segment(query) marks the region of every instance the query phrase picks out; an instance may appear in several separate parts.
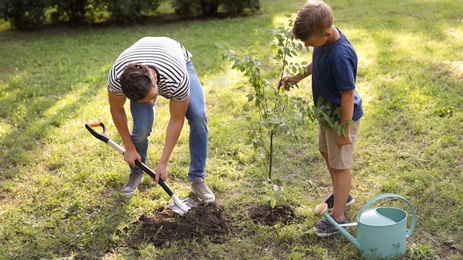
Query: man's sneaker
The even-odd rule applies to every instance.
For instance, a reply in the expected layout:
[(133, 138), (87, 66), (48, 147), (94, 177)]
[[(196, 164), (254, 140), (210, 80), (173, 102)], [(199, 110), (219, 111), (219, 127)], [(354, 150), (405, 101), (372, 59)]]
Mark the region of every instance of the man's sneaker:
[[(330, 221), (325, 218), (315, 225), (315, 226), (317, 230), (317, 236), (320, 237), (327, 237), (336, 234), (340, 232)], [(331, 215), (330, 216), (339, 224), (346, 224), (348, 219), (344, 218), (343, 221), (339, 222)]]
[(130, 196), (134, 193), (141, 182), (143, 181), (144, 177), (143, 173), (130, 173), (128, 180), (127, 180), (122, 189), (122, 195), (129, 196)]
[(202, 178), (198, 178), (194, 180), (193, 180), (191, 184), (191, 187), (193, 191), (197, 196), (200, 201), (203, 201), (207, 203), (214, 202), (215, 200), (215, 196), (213, 193), (207, 186)]
[[(334, 195), (333, 193), (324, 201), (328, 206), (328, 210), (332, 210), (334, 205)], [(355, 201), (355, 199), (349, 194), (346, 204), (346, 206), (352, 205)]]

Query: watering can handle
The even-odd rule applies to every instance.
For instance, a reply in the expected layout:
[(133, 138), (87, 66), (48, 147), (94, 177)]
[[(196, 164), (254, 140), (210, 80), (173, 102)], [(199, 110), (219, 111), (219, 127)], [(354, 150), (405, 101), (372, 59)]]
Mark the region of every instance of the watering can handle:
[(390, 193), (388, 194), (382, 194), (375, 197), (366, 203), (360, 210), (358, 214), (358, 219), (362, 213), (368, 208), (369, 208), (371, 204), (381, 199), (388, 198), (398, 198), (406, 202), (409, 206), (412, 213), (412, 222), (410, 227), (406, 234), (406, 238), (410, 237), (414, 230), (416, 225), (416, 213), (414, 208), (409, 201), (402, 196), (395, 194)]

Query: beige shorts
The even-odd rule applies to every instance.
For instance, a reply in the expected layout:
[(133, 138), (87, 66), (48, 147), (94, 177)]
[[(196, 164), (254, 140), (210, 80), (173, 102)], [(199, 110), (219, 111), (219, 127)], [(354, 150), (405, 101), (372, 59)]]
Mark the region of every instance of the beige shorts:
[(336, 131), (332, 129), (329, 129), (325, 131), (323, 127), (319, 125), (319, 141), (318, 146), (320, 153), (328, 153), (329, 163), (329, 167), (340, 170), (350, 169), (352, 164), (354, 147), (357, 139), (359, 126), (360, 126), (360, 120), (358, 120), (350, 126), (350, 131), (352, 142), (351, 144), (340, 147), (338, 146), (336, 141), (337, 135)]

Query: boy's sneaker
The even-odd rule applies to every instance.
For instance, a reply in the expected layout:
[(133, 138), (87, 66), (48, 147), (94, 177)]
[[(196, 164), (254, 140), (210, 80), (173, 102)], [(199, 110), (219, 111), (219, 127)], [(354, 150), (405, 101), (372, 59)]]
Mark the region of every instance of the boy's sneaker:
[(202, 178), (197, 178), (191, 182), (191, 187), (193, 191), (197, 196), (200, 201), (203, 201), (207, 203), (210, 203), (215, 201), (215, 196), (213, 192), (209, 189)]
[[(317, 230), (317, 236), (320, 237), (327, 237), (336, 234), (340, 232), (330, 221), (325, 218), (318, 223), (315, 226)], [(343, 221), (339, 222), (331, 215), (330, 216), (339, 224), (346, 224), (348, 219), (344, 218)]]
[(143, 181), (144, 177), (143, 173), (130, 173), (129, 177), (124, 185), (122, 189), (122, 195), (126, 196), (130, 196), (134, 193), (141, 182)]
[[(334, 205), (334, 195), (333, 193), (324, 201), (328, 206), (328, 210), (332, 210)], [(355, 199), (349, 194), (346, 204), (346, 206), (352, 205), (355, 201)]]

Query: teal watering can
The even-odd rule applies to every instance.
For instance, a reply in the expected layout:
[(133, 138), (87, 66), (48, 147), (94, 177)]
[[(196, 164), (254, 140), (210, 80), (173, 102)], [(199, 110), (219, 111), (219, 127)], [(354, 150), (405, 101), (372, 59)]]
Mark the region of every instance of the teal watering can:
[[(356, 219), (358, 223), (339, 224), (332, 218), (328, 212), (326, 203), (318, 205), (314, 212), (316, 216), (324, 215), (359, 251), (362, 257), (366, 258), (383, 259), (388, 259), (398, 257), (405, 254), (406, 250), (406, 239), (412, 235), (416, 225), (416, 214), (414, 209), (410, 202), (400, 195), (394, 194), (382, 194), (372, 199), (361, 208)], [(410, 228), (407, 231), (407, 212), (401, 209), (388, 207), (369, 208), (372, 203), (385, 198), (397, 198), (406, 202), (409, 206), (412, 213), (412, 220)], [(354, 237), (344, 228), (350, 226), (357, 226), (357, 238)]]

